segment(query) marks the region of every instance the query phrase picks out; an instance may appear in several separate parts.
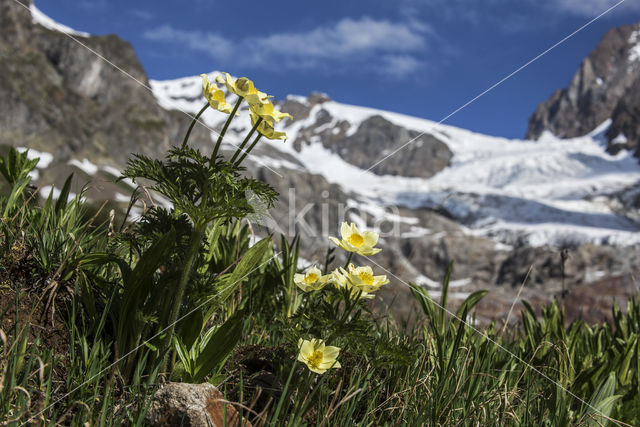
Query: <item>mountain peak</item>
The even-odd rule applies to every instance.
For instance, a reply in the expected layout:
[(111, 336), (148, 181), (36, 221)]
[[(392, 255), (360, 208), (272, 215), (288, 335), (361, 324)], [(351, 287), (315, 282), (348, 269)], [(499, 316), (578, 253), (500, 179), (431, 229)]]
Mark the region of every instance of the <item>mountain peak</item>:
[(584, 60), (566, 88), (555, 91), (548, 100), (540, 104), (535, 112), (530, 118), (526, 138), (531, 139), (538, 139), (544, 131), (548, 131), (561, 138), (570, 138), (586, 135), (607, 120), (611, 118), (611, 127), (606, 133), (609, 151), (615, 153), (622, 149), (635, 149), (640, 133), (640, 110), (640, 31), (640, 23), (634, 23), (609, 30), (596, 47)]

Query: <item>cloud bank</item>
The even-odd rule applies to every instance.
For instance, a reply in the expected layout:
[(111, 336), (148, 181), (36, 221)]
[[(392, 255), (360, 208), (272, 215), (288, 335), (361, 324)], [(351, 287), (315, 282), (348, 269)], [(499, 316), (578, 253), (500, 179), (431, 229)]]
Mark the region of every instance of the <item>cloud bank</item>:
[(364, 17), (358, 19), (344, 18), (332, 24), (317, 27), (306, 31), (274, 33), (261, 37), (249, 37), (239, 40), (233, 40), (217, 33), (177, 29), (167, 24), (146, 31), (143, 35), (148, 40), (168, 42), (182, 45), (193, 51), (200, 52), (224, 62), (232, 60), (239, 65), (259, 68), (272, 67), (284, 67), (288, 69), (306, 69), (319, 68), (337, 71), (345, 71), (364, 65), (374, 68), (369, 71), (380, 73), (395, 73), (403, 76), (415, 72), (425, 66), (422, 59), (430, 46), (429, 42), (435, 35), (431, 27), (417, 21), (395, 22)]

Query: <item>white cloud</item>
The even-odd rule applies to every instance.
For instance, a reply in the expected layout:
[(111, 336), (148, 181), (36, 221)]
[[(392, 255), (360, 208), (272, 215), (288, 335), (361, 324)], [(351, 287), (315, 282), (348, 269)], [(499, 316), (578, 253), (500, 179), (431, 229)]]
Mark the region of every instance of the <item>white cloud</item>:
[(233, 53), (234, 49), (233, 42), (222, 36), (212, 33), (197, 31), (188, 31), (176, 29), (169, 25), (164, 25), (144, 32), (143, 36), (147, 39), (157, 41), (166, 41), (173, 42), (184, 45), (187, 48), (192, 50), (210, 54), (215, 57), (228, 57)]
[[(555, 0), (553, 1), (549, 1), (549, 7), (557, 6), (560, 10), (579, 15), (593, 17), (597, 16), (616, 4), (620, 2), (620, 0)], [(627, 0), (614, 9), (618, 12), (623, 9), (630, 10), (640, 10), (640, 3), (636, 0)]]
[(128, 12), (131, 15), (139, 19), (149, 21), (147, 20), (152, 20), (155, 18), (155, 14), (149, 11), (140, 9), (129, 9)]
[(412, 73), (423, 67), (422, 62), (409, 55), (387, 55), (382, 57), (379, 72), (397, 75), (407, 75)]
[(317, 27), (303, 32), (287, 32), (271, 34), (264, 37), (248, 37), (238, 41), (230, 39), (215, 33), (178, 30), (169, 25), (164, 25), (145, 32), (144, 37), (151, 40), (180, 43), (191, 50), (206, 53), (217, 59), (240, 61), (241, 65), (260, 67), (275, 65), (296, 69), (317, 67), (334, 68), (345, 68), (364, 63), (370, 64), (380, 60), (380, 67), (386, 69), (395, 68), (396, 73), (407, 74), (417, 70), (423, 64), (419, 57), (429, 49), (429, 39), (435, 36), (431, 27), (418, 21), (394, 22), (363, 17), (359, 19), (344, 18), (330, 25)]
[[(397, 0), (400, 14), (407, 17), (424, 17), (437, 16), (441, 22), (460, 24), (468, 23), (475, 27), (495, 29), (508, 34), (523, 32), (540, 31), (541, 27), (558, 25), (565, 16), (570, 15), (591, 18), (599, 15), (621, 1), (619, 0), (431, 0), (427, 2), (423, 0)], [(634, 11), (640, 11), (640, 0), (625, 0), (609, 13), (613, 14)]]

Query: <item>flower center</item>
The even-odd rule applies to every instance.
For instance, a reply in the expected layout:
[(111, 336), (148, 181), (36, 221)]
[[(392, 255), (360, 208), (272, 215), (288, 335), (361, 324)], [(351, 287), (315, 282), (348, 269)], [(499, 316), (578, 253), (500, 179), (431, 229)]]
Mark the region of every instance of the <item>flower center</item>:
[(372, 286), (374, 283), (374, 276), (371, 274), (367, 272), (359, 272), (358, 275), (359, 279), (363, 281), (367, 286)]
[(245, 92), (251, 92), (251, 83), (248, 79), (244, 78), (240, 78), (236, 80), (236, 86), (240, 91)]
[(361, 235), (357, 233), (352, 233), (347, 239), (349, 243), (355, 247), (359, 247), (363, 245), (364, 241), (364, 239)]
[(323, 359), (323, 354), (320, 350), (315, 350), (308, 359), (309, 363), (312, 367), (317, 369), (322, 361)]
[(311, 284), (317, 281), (318, 279), (318, 275), (314, 273), (308, 273), (305, 278), (304, 281), (307, 285)]

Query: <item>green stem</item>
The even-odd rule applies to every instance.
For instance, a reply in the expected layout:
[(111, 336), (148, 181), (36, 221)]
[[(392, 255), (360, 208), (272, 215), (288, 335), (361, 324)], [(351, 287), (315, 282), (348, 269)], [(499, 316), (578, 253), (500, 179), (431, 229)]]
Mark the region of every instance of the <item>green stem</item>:
[(193, 119), (190, 125), (183, 141), (181, 149), (182, 148), (183, 150), (186, 146), (191, 133), (194, 126), (200, 117), (209, 106), (208, 102), (197, 114)]
[(354, 252), (349, 252), (349, 255), (344, 267), (344, 269), (347, 269), (349, 265), (354, 254)]
[(230, 161), (233, 163), (236, 159), (237, 157), (243, 149), (244, 147), (258, 127), (263, 120), (262, 117), (259, 117), (255, 124), (245, 138)]
[(224, 125), (222, 130), (216, 142), (216, 144), (210, 160), (211, 163), (215, 162), (217, 154), (224, 136), (241, 103), (243, 99), (242, 97), (238, 97), (238, 99), (233, 109)]
[(251, 146), (247, 149), (243, 155), (235, 164), (238, 165), (244, 160), (252, 149), (253, 149), (260, 139), (262, 135), (261, 136), (260, 132), (254, 140)]
[(167, 368), (168, 356), (169, 352), (168, 352), (175, 329), (175, 325), (179, 312), (184, 292), (192, 271), (195, 260), (203, 237), (205, 233), (206, 224), (196, 226), (192, 234), (189, 248), (187, 254), (187, 258), (182, 273), (169, 318), (169, 326), (170, 328), (164, 341), (163, 348), (166, 352), (164, 362), (164, 372)]

